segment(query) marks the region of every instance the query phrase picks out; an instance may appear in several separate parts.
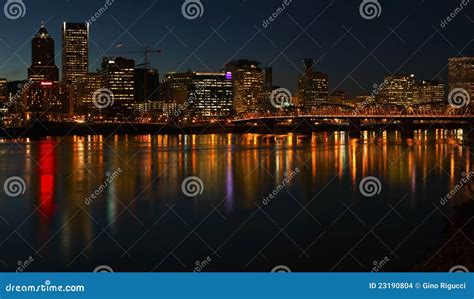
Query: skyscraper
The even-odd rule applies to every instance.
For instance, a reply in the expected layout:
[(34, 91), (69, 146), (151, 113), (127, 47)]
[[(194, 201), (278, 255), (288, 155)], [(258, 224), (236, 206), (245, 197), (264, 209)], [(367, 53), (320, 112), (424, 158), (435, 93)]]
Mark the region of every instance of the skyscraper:
[(260, 63), (256, 61), (242, 60), (235, 61), (232, 61), (226, 64), (225, 69), (228, 78), (233, 80), (233, 99), (234, 111), (237, 113), (252, 112), (264, 110), (264, 105), (263, 101), (264, 95), (264, 76), (263, 71), (260, 67)]
[(32, 112), (63, 112), (64, 105), (59, 98), (59, 72), (55, 62), (55, 44), (53, 38), (49, 36), (48, 32), (42, 23), (39, 30), (32, 40), (32, 46), (31, 51), (32, 59), (32, 63), (28, 70), (28, 76), (29, 82), (26, 103), (27, 109)]
[[(449, 83), (449, 89), (450, 91), (456, 88), (461, 88), (465, 90), (469, 93), (471, 99), (474, 99), (474, 57), (461, 57), (457, 58), (450, 58), (449, 61), (448, 71)], [(472, 104), (474, 101), (471, 101)]]
[(74, 110), (79, 114), (87, 114), (97, 112), (97, 108), (93, 104), (93, 96), (96, 91), (102, 88), (103, 84), (102, 79), (102, 75), (97, 73), (89, 73), (84, 77), (77, 83), (76, 94), (76, 100)]
[(36, 83), (40, 83), (45, 81), (50, 82), (58, 82), (59, 78), (59, 72), (57, 67), (55, 64), (55, 44), (53, 38), (49, 36), (49, 34), (44, 25), (42, 23), (38, 33), (34, 37), (32, 41), (32, 63), (28, 71), (28, 78), (30, 82)]
[(8, 92), (7, 83), (7, 79), (3, 78), (0, 78), (0, 106), (1, 108), (2, 104), (8, 101)]
[(329, 96), (329, 76), (324, 73), (314, 71), (314, 60), (309, 58), (304, 60), (305, 72), (298, 79), (298, 88), (297, 95), (299, 100), (302, 104), (305, 109), (310, 109), (313, 107), (326, 102)]
[[(170, 86), (169, 94), (173, 101), (186, 109), (183, 114), (191, 118), (204, 119), (221, 119), (227, 117), (232, 114), (233, 104), (232, 79), (224, 72), (220, 73), (206, 72), (189, 72), (183, 73), (168, 73), (165, 77), (165, 85)], [(183, 102), (184, 97), (187, 99)]]
[(135, 99), (135, 80), (134, 82), (135, 74), (135, 60), (118, 57), (112, 58), (104, 57), (102, 64), (102, 68), (100, 72), (101, 78), (102, 76), (103, 87), (111, 91), (113, 95), (113, 103), (110, 103), (103, 113), (110, 116), (126, 118), (131, 116), (134, 111), (136, 102)]
[(440, 101), (445, 101), (445, 84), (437, 81), (422, 80), (417, 84), (414, 99), (415, 102), (422, 103)]
[(62, 30), (62, 82), (70, 84), (75, 84), (82, 80), (88, 73), (88, 55), (89, 51), (88, 47), (89, 39), (89, 23), (68, 23), (64, 22)]
[(378, 100), (383, 103), (389, 104), (393, 104), (407, 107), (408, 106), (414, 103), (416, 89), (415, 80), (415, 75), (411, 74), (407, 75), (402, 75), (391, 75), (386, 77), (384, 81), (384, 86), (381, 88)]

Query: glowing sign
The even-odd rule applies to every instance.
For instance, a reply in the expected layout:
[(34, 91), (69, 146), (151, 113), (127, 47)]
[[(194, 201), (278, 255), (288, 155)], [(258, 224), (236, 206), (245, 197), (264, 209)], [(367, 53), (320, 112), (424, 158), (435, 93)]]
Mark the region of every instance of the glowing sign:
[(53, 82), (43, 81), (42, 83), (41, 81), (41, 86), (52, 86), (53, 84)]
[(226, 79), (228, 80), (232, 80), (232, 72), (227, 72), (226, 75)]

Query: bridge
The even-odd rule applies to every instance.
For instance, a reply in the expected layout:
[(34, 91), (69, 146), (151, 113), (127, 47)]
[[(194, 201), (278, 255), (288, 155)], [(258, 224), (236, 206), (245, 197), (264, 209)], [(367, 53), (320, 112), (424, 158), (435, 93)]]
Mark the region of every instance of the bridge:
[(327, 104), (316, 107), (308, 111), (295, 110), (291, 111), (279, 111), (267, 113), (249, 113), (238, 116), (231, 121), (235, 126), (261, 126), (270, 131), (274, 131), (283, 127), (287, 128), (292, 127), (305, 131), (310, 131), (330, 129), (335, 126), (354, 134), (358, 134), (362, 131), (368, 129), (382, 129), (393, 128), (397, 130), (401, 130), (403, 135), (412, 136), (415, 129), (431, 128), (437, 125), (442, 128), (450, 127), (472, 129), (474, 125), (474, 114), (469, 107), (459, 109), (455, 109), (445, 102), (432, 102), (413, 105), (408, 108), (393, 104), (383, 105), (368, 105), (361, 107), (357, 107), (335, 104)]

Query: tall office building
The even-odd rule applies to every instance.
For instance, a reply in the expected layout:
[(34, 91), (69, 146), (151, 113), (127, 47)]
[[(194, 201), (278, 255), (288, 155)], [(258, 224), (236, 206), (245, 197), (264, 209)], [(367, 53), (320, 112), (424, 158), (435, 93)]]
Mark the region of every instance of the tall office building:
[(98, 112), (96, 107), (93, 104), (93, 96), (96, 91), (102, 88), (103, 84), (102, 79), (102, 75), (98, 73), (89, 73), (84, 77), (77, 84), (76, 92), (76, 96), (77, 100), (74, 104), (75, 105), (74, 109), (77, 114), (94, 114), (94, 112)]
[(159, 97), (159, 75), (158, 70), (154, 69), (135, 69), (135, 98), (138, 103), (143, 103), (147, 101), (156, 101)]
[[(200, 72), (188, 72), (184, 73), (170, 73), (165, 75), (165, 86), (169, 86), (169, 92), (172, 101), (187, 109), (182, 113), (190, 118), (199, 119), (222, 119), (231, 115), (233, 110), (233, 86), (232, 79), (226, 73)], [(183, 98), (187, 99), (183, 102)], [(173, 97), (174, 94), (177, 98)]]
[(0, 78), (0, 108), (2, 104), (8, 101), (8, 94), (7, 79), (3, 78)]
[(459, 58), (450, 58), (448, 67), (449, 87), (450, 91), (456, 88), (461, 88), (465, 90), (469, 93), (471, 100), (471, 106), (474, 102), (472, 99), (474, 99), (474, 57), (461, 57)]
[(89, 23), (68, 23), (64, 22), (62, 30), (62, 82), (70, 84), (75, 84), (82, 80), (88, 73), (88, 63), (89, 51), (88, 47), (89, 41)]
[(43, 23), (39, 30), (32, 40), (32, 46), (31, 51), (32, 63), (28, 70), (28, 80), (29, 82), (25, 91), (26, 99), (25, 103), (28, 111), (33, 112), (42, 113), (43, 116), (47, 113), (60, 113), (64, 112), (64, 105), (59, 96), (59, 72), (55, 62), (55, 44), (53, 38), (51, 38)]
[(304, 59), (305, 72), (298, 79), (298, 86), (297, 95), (299, 100), (303, 105), (304, 109), (310, 109), (313, 107), (321, 104), (327, 102), (329, 95), (329, 78), (328, 74), (314, 71), (314, 59)]
[(412, 74), (408, 75), (395, 75), (387, 76), (384, 81), (385, 82), (383, 88), (381, 88), (378, 99), (376, 99), (382, 103), (393, 104), (407, 107), (414, 103), (415, 95), (416, 94), (415, 75)]
[(440, 82), (436, 81), (423, 80), (418, 83), (416, 87), (414, 98), (414, 102), (421, 103), (433, 102), (440, 101), (445, 101), (445, 84)]
[(43, 23), (38, 32), (34, 37), (32, 41), (32, 63), (28, 70), (28, 77), (29, 81), (35, 83), (48, 82), (57, 83), (59, 79), (59, 72), (57, 67), (55, 64), (55, 44), (53, 38), (50, 36)]
[(164, 81), (163, 86), (161, 89), (161, 93), (160, 97), (165, 100), (170, 100), (174, 102), (178, 105), (183, 105), (188, 101), (189, 97), (189, 89), (193, 79), (194, 74), (191, 70), (187, 72), (179, 73), (172, 72), (168, 73), (164, 76)]
[(235, 61), (232, 61), (226, 64), (225, 69), (227, 78), (232, 79), (233, 85), (233, 108), (235, 113), (239, 113), (260, 111), (265, 109), (264, 100), (264, 74), (259, 62), (246, 60), (239, 60)]
[(118, 57), (112, 58), (104, 57), (102, 64), (102, 68), (100, 72), (101, 78), (102, 76), (103, 87), (111, 91), (113, 95), (114, 102), (113, 105), (109, 105), (103, 112), (105, 114), (110, 116), (126, 118), (132, 115), (134, 111), (136, 102), (135, 99), (135, 60)]

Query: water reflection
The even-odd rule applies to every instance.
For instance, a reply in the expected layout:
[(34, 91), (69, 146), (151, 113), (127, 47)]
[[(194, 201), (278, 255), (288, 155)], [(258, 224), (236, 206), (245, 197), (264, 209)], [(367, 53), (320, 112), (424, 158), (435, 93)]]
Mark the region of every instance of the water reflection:
[[(198, 223), (210, 207), (217, 208), (228, 217), (234, 217), (242, 211), (250, 211), (284, 179), (285, 174), (298, 168), (302, 171), (287, 187), (288, 192), (303, 203), (311, 203), (316, 197), (324, 199), (318, 209), (331, 216), (339, 212), (326, 205), (326, 201), (357, 202), (361, 200), (357, 186), (363, 177), (376, 175), (383, 183), (383, 201), (396, 202), (406, 194), (410, 194), (408, 208), (415, 209), (423, 202), (430, 202), (444, 195), (458, 183), (463, 172), (469, 172), (472, 168), (470, 153), (461, 130), (436, 130), (432, 131), (417, 131), (412, 139), (403, 139), (399, 132), (363, 132), (360, 138), (352, 138), (346, 132), (318, 133), (309, 136), (248, 134), (244, 135), (164, 136), (114, 136), (107, 138), (100, 136), (53, 138), (39, 141), (21, 140), (18, 147), (11, 147), (10, 141), (2, 140), (0, 146), (5, 153), (0, 167), (0, 178), (4, 179), (15, 172), (22, 165), (21, 173), (31, 188), (26, 199), (38, 206), (37, 223), (26, 223), (25, 228), (36, 235), (34, 243), (45, 252), (56, 255), (59, 263), (68, 264), (80, 254), (93, 257), (98, 251), (96, 241), (105, 230), (121, 243), (133, 244), (133, 237), (123, 233), (134, 227), (152, 225), (166, 213), (168, 205), (176, 204), (180, 217), (194, 218)], [(187, 176), (197, 176), (205, 183), (205, 193), (196, 200), (185, 199), (181, 191), (181, 183)], [(84, 200), (105, 182), (107, 174), (123, 168), (123, 174), (109, 186), (103, 189), (91, 205), (84, 205)], [(27, 205), (17, 206), (3, 201), (0, 205), (3, 215), (23, 215), (18, 209), (28, 209)], [(469, 187), (458, 193), (451, 204), (461, 204), (469, 200)], [(224, 236), (210, 236), (211, 239), (224, 240)], [(167, 235), (161, 237), (160, 242), (166, 242)]]

